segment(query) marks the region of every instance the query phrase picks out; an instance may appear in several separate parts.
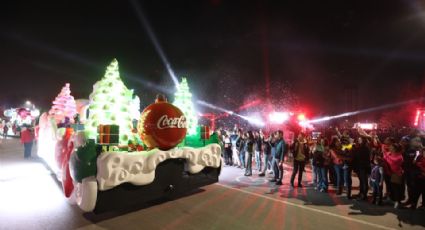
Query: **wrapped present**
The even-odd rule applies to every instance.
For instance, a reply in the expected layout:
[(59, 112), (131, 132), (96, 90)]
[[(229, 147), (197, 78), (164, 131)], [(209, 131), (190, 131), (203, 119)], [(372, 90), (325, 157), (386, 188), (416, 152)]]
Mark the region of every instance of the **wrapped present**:
[(100, 144), (118, 144), (119, 142), (119, 126), (117, 125), (99, 125), (98, 128), (98, 134), (97, 142)]
[(206, 140), (210, 139), (210, 131), (209, 126), (201, 126), (200, 128), (200, 132), (201, 138), (202, 140)]

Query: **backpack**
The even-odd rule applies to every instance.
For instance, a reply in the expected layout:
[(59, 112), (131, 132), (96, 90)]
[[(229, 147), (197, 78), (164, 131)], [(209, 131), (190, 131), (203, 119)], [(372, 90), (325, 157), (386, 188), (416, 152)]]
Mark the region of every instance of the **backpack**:
[(380, 181), (381, 179), (381, 175), (379, 171), (381, 170), (379, 170), (381, 166), (377, 165), (375, 165), (372, 169), (370, 178), (375, 181)]

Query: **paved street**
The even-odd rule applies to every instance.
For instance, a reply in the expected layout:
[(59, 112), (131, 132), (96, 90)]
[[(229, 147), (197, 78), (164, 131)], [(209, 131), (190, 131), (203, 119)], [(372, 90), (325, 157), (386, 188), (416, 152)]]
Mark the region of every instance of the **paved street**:
[[(24, 160), (22, 147), (16, 139), (0, 140), (0, 211), (0, 229), (141, 229), (334, 229), (425, 229), (425, 211), (395, 210), (389, 204), (382, 206), (375, 206), (367, 203), (347, 199), (343, 196), (336, 196), (333, 190), (326, 194), (317, 192), (307, 184), (312, 175), (307, 171), (304, 188), (291, 190), (289, 186), (289, 173), (285, 174), (284, 186), (277, 187), (263, 178), (255, 176), (247, 178), (243, 176), (243, 171), (234, 167), (224, 167), (219, 183), (201, 188), (189, 195), (173, 201), (162, 201), (133, 209), (97, 215), (81, 212), (77, 206), (68, 203), (62, 194), (60, 185), (46, 168), (40, 160), (34, 159)], [(359, 183), (354, 179), (354, 187)], [(287, 171), (292, 169), (288, 166)], [(358, 192), (356, 187), (354, 193)]]

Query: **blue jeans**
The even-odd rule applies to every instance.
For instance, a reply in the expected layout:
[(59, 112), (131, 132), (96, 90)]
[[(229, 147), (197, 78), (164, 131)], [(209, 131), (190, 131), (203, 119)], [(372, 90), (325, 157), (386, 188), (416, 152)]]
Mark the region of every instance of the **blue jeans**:
[(32, 140), (31, 142), (25, 143), (24, 144), (24, 157), (27, 158), (31, 156), (31, 151), (33, 143)]
[(334, 166), (336, 177), (336, 184), (337, 188), (341, 188), (343, 185), (343, 165), (341, 164), (339, 165), (335, 164)]
[(351, 192), (352, 184), (352, 167), (350, 166), (345, 166), (343, 167), (344, 179), (345, 185), (347, 189), (348, 192)]
[(319, 186), (321, 174), (320, 169), (320, 167), (312, 165), (312, 169), (313, 173), (312, 178), (312, 183), (317, 186)]
[(259, 151), (255, 151), (255, 157), (256, 169), (260, 171), (261, 171), (261, 165), (262, 167), (261, 158), (261, 152)]
[(273, 158), (273, 166), (274, 178), (276, 181), (280, 181), (281, 182), (283, 178), (283, 167), (279, 167), (279, 165), (280, 159), (276, 158)]
[(246, 167), (245, 160), (245, 150), (244, 152), (243, 150), (239, 152), (239, 156), (242, 167), (246, 168), (244, 167)]
[(318, 171), (318, 167), (315, 166), (313, 160), (314, 159), (310, 159), (310, 163), (312, 168), (312, 183), (315, 185), (319, 184), (318, 183), (318, 177), (319, 173)]
[(328, 168), (326, 167), (316, 167), (318, 168), (317, 173), (318, 171), (318, 176), (319, 180), (317, 188), (320, 190), (320, 189), (324, 189), (322, 190), (327, 191), (328, 189)]
[(253, 156), (252, 152), (247, 152), (247, 164), (245, 172), (245, 175), (252, 175), (252, 154)]
[(383, 191), (383, 186), (380, 186), (378, 181), (372, 181), (371, 184), (373, 191), (373, 199), (374, 201), (378, 201), (380, 202), (382, 201)]
[(264, 173), (267, 171), (265, 170), (272, 168), (271, 165), (271, 161), (270, 163), (271, 157), (271, 155), (269, 154), (263, 154), (264, 156), (264, 167), (263, 167), (261, 172)]

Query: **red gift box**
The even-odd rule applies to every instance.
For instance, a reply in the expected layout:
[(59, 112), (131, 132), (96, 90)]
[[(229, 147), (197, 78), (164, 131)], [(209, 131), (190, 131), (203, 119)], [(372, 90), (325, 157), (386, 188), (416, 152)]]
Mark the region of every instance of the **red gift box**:
[(202, 140), (206, 140), (210, 139), (210, 133), (209, 126), (201, 126), (201, 138)]

